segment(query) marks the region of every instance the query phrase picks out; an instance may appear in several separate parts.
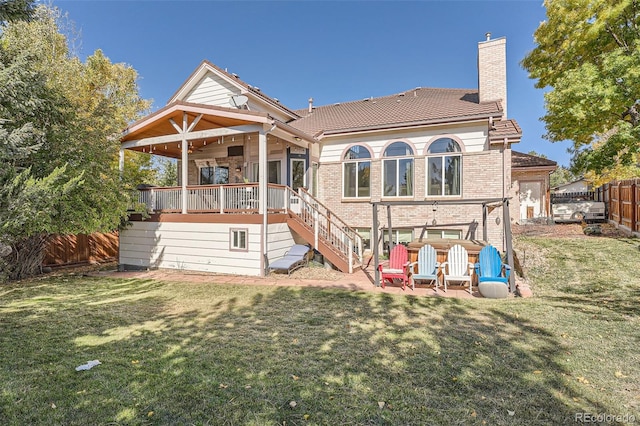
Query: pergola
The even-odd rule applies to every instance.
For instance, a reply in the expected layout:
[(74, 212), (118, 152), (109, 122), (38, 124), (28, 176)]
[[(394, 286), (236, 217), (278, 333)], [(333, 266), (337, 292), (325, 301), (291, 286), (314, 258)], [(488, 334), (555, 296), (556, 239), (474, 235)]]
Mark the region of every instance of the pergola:
[(503, 217), (502, 221), (503, 225), (505, 241), (505, 250), (508, 264), (514, 272), (510, 275), (509, 282), (510, 291), (515, 293), (515, 277), (511, 227), (509, 209), (509, 203), (510, 197), (502, 198), (471, 199), (459, 200), (416, 201), (386, 201), (372, 202), (373, 235), (374, 247), (375, 285), (380, 286), (379, 256), (378, 233), (378, 206), (387, 206), (388, 232), (390, 240), (390, 250), (392, 247), (392, 220), (391, 207), (427, 206), (466, 205), (478, 205), (482, 206), (482, 239), (487, 242), (487, 219), (489, 207), (502, 207), (503, 211)]

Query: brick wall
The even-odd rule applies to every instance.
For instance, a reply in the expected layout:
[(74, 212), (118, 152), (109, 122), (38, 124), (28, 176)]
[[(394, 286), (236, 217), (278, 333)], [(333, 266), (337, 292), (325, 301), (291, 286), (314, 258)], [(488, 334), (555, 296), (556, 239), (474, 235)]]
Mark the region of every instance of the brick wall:
[(478, 78), (480, 102), (501, 100), (504, 113), (504, 117), (508, 117), (507, 112), (506, 59), (506, 38), (499, 38), (497, 39), (485, 41), (478, 44)]
[[(342, 163), (322, 163), (319, 169), (319, 199), (352, 227), (361, 228), (371, 228), (373, 212), (370, 201), (381, 201), (382, 161), (373, 159), (371, 167), (371, 198), (360, 201), (342, 201)], [(507, 192), (510, 180), (510, 150), (505, 151), (505, 170), (503, 171), (503, 157), (500, 149), (463, 155), (462, 199), (502, 198), (504, 194), (503, 189)], [(482, 239), (482, 205), (440, 205), (435, 212), (432, 204), (422, 206), (394, 206), (391, 211), (393, 228), (414, 228), (414, 236), (419, 237), (423, 224), (432, 224), (434, 219), (437, 225), (452, 224), (460, 224), (445, 229), (461, 229), (463, 238), (469, 229), (468, 223), (475, 219), (477, 226), (476, 239)], [(487, 220), (488, 240), (500, 250), (503, 246), (503, 213), (501, 207), (489, 211)], [(425, 198), (425, 156), (416, 156), (414, 164), (415, 172), (414, 196), (410, 200), (431, 202), (439, 198)], [(378, 212), (380, 226), (387, 226), (387, 208), (380, 208)], [(440, 200), (453, 200), (449, 196)]]

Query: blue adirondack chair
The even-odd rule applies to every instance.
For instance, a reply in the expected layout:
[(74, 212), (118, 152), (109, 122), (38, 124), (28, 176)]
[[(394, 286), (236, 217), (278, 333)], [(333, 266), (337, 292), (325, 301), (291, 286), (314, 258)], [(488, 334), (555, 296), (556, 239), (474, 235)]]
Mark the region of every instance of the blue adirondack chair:
[(440, 264), (437, 260), (437, 254), (435, 249), (429, 244), (426, 244), (420, 248), (416, 262), (413, 262), (408, 266), (411, 273), (411, 283), (412, 289), (415, 289), (415, 280), (426, 280), (430, 283), (435, 283), (436, 292), (438, 285), (438, 276)]
[(487, 245), (480, 251), (478, 261), (475, 265), (476, 273), (478, 277), (478, 282), (502, 282), (506, 284), (508, 283), (510, 273), (510, 269), (509, 265), (504, 264), (496, 248), (490, 245)]

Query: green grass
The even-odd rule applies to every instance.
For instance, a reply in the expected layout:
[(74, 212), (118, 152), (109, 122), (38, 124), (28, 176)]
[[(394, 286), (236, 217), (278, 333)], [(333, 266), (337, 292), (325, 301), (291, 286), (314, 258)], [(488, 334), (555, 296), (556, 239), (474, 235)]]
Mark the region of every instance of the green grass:
[[(640, 370), (638, 366), (640, 280), (637, 273), (639, 248), (637, 240), (521, 238), (517, 243), (536, 297), (529, 299), (489, 300), (460, 300), (323, 289), (159, 282), (101, 277), (55, 277), (0, 287), (0, 418), (3, 424), (86, 424), (361, 425), (430, 424), (540, 425), (573, 423), (577, 412), (640, 417)], [(95, 358), (103, 363), (90, 370), (77, 372), (75, 367)]]

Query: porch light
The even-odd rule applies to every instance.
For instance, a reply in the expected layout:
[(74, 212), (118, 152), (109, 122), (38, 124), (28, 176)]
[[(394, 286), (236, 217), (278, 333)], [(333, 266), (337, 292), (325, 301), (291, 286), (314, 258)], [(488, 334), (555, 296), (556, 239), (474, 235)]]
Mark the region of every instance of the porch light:
[(301, 138), (296, 136), (297, 137), (294, 137), (295, 140), (299, 142), (301, 141)]

